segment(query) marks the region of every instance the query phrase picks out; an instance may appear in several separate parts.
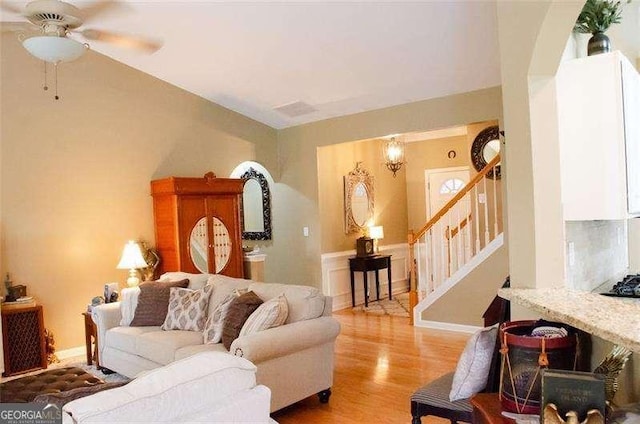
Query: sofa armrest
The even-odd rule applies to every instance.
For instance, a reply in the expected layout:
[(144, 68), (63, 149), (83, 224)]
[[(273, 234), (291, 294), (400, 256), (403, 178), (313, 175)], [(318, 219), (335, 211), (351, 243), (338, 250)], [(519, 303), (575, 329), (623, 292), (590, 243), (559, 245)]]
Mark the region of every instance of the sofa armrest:
[(97, 335), (99, 350), (99, 355), (101, 356), (106, 343), (104, 343), (106, 331), (112, 328), (119, 326), (121, 319), (120, 302), (111, 302), (113, 303), (108, 303), (97, 306), (92, 309), (92, 318), (97, 327)]
[(230, 354), (243, 357), (256, 364), (275, 357), (279, 357), (315, 346), (334, 341), (340, 332), (340, 325), (338, 321), (331, 317), (322, 316), (314, 319), (301, 321), (273, 328), (237, 338), (230, 347)]

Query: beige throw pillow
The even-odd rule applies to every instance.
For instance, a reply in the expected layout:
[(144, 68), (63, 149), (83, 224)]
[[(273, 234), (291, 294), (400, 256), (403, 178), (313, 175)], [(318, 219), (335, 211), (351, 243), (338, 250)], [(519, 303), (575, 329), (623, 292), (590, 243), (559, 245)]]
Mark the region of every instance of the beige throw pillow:
[(231, 303), (238, 296), (235, 292), (227, 295), (217, 307), (211, 312), (206, 321), (204, 335), (204, 343), (209, 344), (213, 344), (220, 343), (222, 339), (222, 336), (224, 321), (227, 315), (228, 310)]
[(450, 401), (466, 399), (483, 390), (486, 386), (496, 341), (498, 329), (495, 327), (480, 329), (469, 339), (459, 360), (455, 372), (449, 397)]
[(280, 295), (265, 302), (258, 307), (249, 317), (244, 324), (239, 334), (239, 337), (251, 334), (284, 324), (288, 315), (288, 306), (287, 301), (284, 295)]
[(175, 330), (202, 331), (205, 327), (207, 308), (210, 294), (213, 289), (209, 284), (201, 289), (197, 290), (193, 290), (178, 288), (171, 288), (168, 310), (165, 320), (161, 328), (163, 330)]

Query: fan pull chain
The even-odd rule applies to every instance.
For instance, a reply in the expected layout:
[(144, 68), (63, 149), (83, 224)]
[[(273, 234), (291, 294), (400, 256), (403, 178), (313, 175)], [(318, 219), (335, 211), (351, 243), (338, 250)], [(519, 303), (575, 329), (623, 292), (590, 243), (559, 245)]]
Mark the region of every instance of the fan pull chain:
[(44, 85), (43, 87), (44, 91), (47, 91), (49, 87), (47, 85), (47, 62), (45, 61), (43, 61), (44, 69)]
[(59, 100), (58, 91), (58, 64), (57, 61), (54, 65), (55, 71), (55, 97), (53, 97), (57, 100)]

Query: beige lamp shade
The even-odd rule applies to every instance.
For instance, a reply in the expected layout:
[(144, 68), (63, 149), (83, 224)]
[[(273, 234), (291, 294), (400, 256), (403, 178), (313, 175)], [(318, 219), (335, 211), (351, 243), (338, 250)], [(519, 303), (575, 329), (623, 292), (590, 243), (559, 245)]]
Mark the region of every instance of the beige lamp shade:
[(146, 268), (148, 265), (142, 255), (139, 245), (131, 239), (125, 246), (120, 260), (117, 266), (117, 269), (129, 269), (129, 277), (126, 283), (130, 286), (137, 286), (140, 281), (137, 275), (137, 269), (142, 268)]
[(383, 239), (384, 235), (383, 226), (370, 226), (369, 229), (369, 236), (373, 239)]

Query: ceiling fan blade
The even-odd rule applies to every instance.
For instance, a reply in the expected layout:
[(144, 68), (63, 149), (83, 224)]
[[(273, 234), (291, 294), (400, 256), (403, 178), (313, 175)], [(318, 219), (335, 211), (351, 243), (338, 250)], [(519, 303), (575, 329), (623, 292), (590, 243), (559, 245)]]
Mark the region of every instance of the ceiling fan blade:
[(143, 51), (151, 54), (161, 48), (163, 43), (161, 41), (142, 37), (125, 34), (121, 34), (107, 31), (91, 29), (87, 29), (82, 31), (78, 31), (82, 36), (89, 40), (99, 41), (114, 44), (119, 46)]
[(4, 33), (7, 32), (28, 32), (32, 31), (35, 32), (39, 32), (37, 27), (32, 24), (28, 22), (0, 22), (0, 32)]
[(6, 12), (9, 12), (21, 15), (23, 14), (23, 10), (22, 8), (9, 3), (4, 2), (0, 2), (0, 9), (1, 9)]
[(96, 2), (80, 9), (81, 16), (84, 21), (85, 22), (89, 21), (95, 17), (106, 12), (110, 10), (125, 9), (128, 7), (124, 4), (115, 0), (100, 0)]

